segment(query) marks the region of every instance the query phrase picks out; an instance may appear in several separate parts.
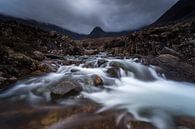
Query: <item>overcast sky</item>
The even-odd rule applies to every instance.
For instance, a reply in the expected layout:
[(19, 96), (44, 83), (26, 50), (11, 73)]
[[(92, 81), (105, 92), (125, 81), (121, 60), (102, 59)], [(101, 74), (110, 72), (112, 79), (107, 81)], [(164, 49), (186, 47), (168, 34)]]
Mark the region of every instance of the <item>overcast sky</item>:
[(70, 30), (75, 32), (84, 33), (89, 33), (95, 26), (99, 26), (106, 31), (115, 31), (130, 30), (138, 28), (151, 23), (157, 19), (167, 10), (178, 1), (176, 0), (0, 0), (0, 13), (6, 14), (19, 17), (26, 18), (34, 19), (40, 21), (54, 24)]

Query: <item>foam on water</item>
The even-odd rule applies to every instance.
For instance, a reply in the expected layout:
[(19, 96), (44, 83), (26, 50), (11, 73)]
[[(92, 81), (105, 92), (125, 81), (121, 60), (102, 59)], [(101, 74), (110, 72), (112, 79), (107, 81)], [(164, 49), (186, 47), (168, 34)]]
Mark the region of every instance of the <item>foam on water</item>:
[(170, 129), (171, 126), (173, 126), (172, 120), (171, 120), (173, 116), (182, 116), (195, 117), (195, 85), (190, 83), (181, 82), (177, 82), (164, 79), (158, 79), (154, 81), (147, 82), (138, 80), (138, 79), (130, 77), (122, 77), (121, 79), (116, 81), (116, 84), (112, 87), (108, 88), (112, 90), (105, 90), (100, 92), (92, 93), (83, 93), (86, 97), (91, 99), (94, 101), (103, 105), (103, 108), (99, 112), (112, 108), (117, 109), (126, 109), (130, 113), (138, 120), (152, 123), (154, 125), (160, 129)]
[[(141, 121), (149, 122), (151, 123), (160, 129), (169, 129), (173, 124), (171, 120), (173, 116), (184, 116), (195, 117), (195, 85), (190, 83), (182, 82), (178, 82), (167, 80), (161, 76), (151, 67), (147, 67), (135, 62), (133, 60), (107, 59), (103, 59), (107, 61), (106, 65), (97, 66), (99, 60), (95, 60), (94, 67), (90, 68), (87, 68), (83, 65), (77, 66), (73, 65), (69, 66), (61, 66), (56, 73), (48, 74), (44, 76), (30, 79), (26, 81), (19, 82), (12, 88), (0, 94), (0, 99), (5, 99), (22, 98), (21, 96), (27, 96), (23, 98), (25, 98), (30, 102), (42, 100), (46, 101), (50, 101), (50, 87), (58, 82), (65, 77), (70, 77), (75, 79), (79, 78), (80, 80), (95, 74), (101, 77), (105, 82), (110, 79), (113, 82), (109, 86), (105, 83), (104, 88), (88, 92), (86, 89), (82, 94), (86, 97), (98, 103), (102, 104), (103, 108), (99, 112), (112, 108), (117, 109), (125, 109), (130, 113), (137, 119)], [(122, 67), (120, 70), (121, 78), (116, 78), (110, 77), (106, 71), (115, 64)], [(84, 86), (89, 84), (81, 83)], [(72, 73), (72, 70), (77, 71)], [(91, 88), (94, 83), (91, 84)], [(36, 89), (36, 93), (34, 92)]]

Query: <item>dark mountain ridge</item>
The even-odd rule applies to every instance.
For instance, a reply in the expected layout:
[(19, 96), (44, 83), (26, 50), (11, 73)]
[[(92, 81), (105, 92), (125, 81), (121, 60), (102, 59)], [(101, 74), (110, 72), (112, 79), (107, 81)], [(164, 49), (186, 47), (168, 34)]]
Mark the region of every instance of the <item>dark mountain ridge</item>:
[(1, 14), (0, 15), (0, 22), (14, 22), (25, 25), (37, 28), (39, 28), (46, 31), (55, 31), (61, 34), (67, 35), (68, 36), (73, 39), (80, 39), (91, 38), (108, 37), (112, 37), (125, 35), (129, 33), (131, 31), (114, 32), (107, 32), (103, 31), (100, 27), (95, 27), (89, 35), (81, 34), (74, 32), (71, 31), (60, 27), (55, 25), (46, 23), (40, 22), (30, 19), (26, 19), (18, 18)]
[(179, 0), (176, 4), (160, 17), (153, 25), (157, 25), (168, 24), (174, 22), (178, 22), (182, 21), (191, 20), (195, 19), (195, 0)]
[(62, 34), (69, 36), (70, 38), (77, 39), (85, 38), (88, 35), (80, 34), (76, 33), (62, 28), (58, 26), (51, 24), (44, 23), (40, 22), (30, 19), (26, 19), (18, 18), (14, 17), (1, 14), (0, 15), (0, 21), (3, 22), (14, 22), (25, 25), (37, 28), (39, 28), (46, 31), (55, 31)]
[(93, 38), (108, 37), (113, 37), (126, 35), (130, 33), (130, 31), (126, 31), (116, 32), (106, 32), (100, 27), (95, 27), (88, 36), (89, 38)]

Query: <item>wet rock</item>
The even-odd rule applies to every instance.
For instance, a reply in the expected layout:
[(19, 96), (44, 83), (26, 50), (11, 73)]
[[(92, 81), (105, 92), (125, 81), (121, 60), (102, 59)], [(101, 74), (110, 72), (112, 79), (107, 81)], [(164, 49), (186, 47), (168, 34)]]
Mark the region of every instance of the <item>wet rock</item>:
[(39, 51), (34, 51), (33, 54), (33, 58), (37, 60), (41, 61), (45, 59), (45, 57), (43, 53)]
[(57, 84), (52, 88), (51, 89), (51, 95), (52, 99), (58, 99), (62, 98), (76, 95), (82, 91), (82, 87), (79, 83), (74, 80), (70, 79), (63, 79), (62, 81)]
[(110, 66), (117, 68), (119, 68), (123, 69), (126, 75), (134, 77), (141, 80), (148, 81), (152, 81), (156, 79), (154, 77), (148, 68), (144, 66), (138, 65), (133, 62), (132, 63), (122, 62), (121, 62), (114, 61), (110, 63)]
[(130, 121), (129, 124), (131, 128), (132, 129), (158, 129), (156, 128), (150, 124), (145, 122), (134, 121)]
[(81, 71), (78, 69), (71, 69), (71, 72), (74, 73)]
[(100, 67), (108, 62), (107, 60), (103, 59), (99, 59), (97, 62), (98, 67)]
[(106, 72), (106, 74), (107, 72), (109, 76), (115, 78), (120, 78), (121, 76), (120, 72), (120, 68), (114, 67), (109, 68)]
[(34, 72), (39, 72), (40, 70), (40, 73), (45, 73), (52, 72), (56, 72), (58, 68), (59, 67), (55, 65), (50, 63), (44, 62), (40, 63), (37, 67), (37, 70)]
[(92, 77), (91, 77), (93, 81), (93, 84), (98, 87), (99, 86), (103, 86), (103, 82), (104, 83), (101, 77), (97, 75), (92, 75)]
[(124, 63), (116, 61), (112, 61), (112, 63), (111, 61), (109, 65), (112, 67), (119, 68), (123, 68), (121, 69), (127, 70), (128, 69)]
[(166, 55), (161, 55), (153, 59), (152, 58), (151, 64), (154, 65), (158, 66), (164, 70), (162, 71), (164, 71), (167, 78), (170, 79), (176, 80), (179, 81), (184, 81), (195, 82), (195, 66), (187, 63), (182, 62), (179, 58), (171, 55), (165, 54)]
[(83, 65), (84, 68), (95, 68), (96, 67), (95, 64), (97, 62), (93, 61), (90, 61), (92, 62), (88, 62)]

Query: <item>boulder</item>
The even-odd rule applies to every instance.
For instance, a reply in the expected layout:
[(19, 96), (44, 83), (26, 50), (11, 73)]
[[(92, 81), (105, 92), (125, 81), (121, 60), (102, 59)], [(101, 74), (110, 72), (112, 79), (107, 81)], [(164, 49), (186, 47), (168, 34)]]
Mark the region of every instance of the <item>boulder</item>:
[(101, 77), (97, 75), (92, 75), (92, 77), (91, 77), (93, 81), (94, 86), (99, 87), (97, 86), (102, 86), (104, 82), (103, 81)]
[(97, 62), (98, 67), (100, 67), (107, 63), (108, 61), (104, 59), (99, 59)]
[(156, 79), (154, 77), (148, 68), (146, 67), (132, 62), (132, 63), (127, 62), (123, 61), (125, 62), (112, 61), (110, 64), (111, 67), (120, 68), (124, 70), (126, 74), (127, 75), (135, 77), (137, 79), (147, 81), (152, 81)]
[(163, 65), (163, 63), (167, 64), (167, 63), (171, 64), (174, 63), (179, 62), (180, 59), (179, 58), (169, 54), (164, 54), (160, 55), (152, 60), (151, 64), (152, 62), (152, 64)]
[(120, 72), (120, 68), (114, 67), (109, 68), (106, 72), (106, 74), (107, 72), (109, 76), (115, 78), (120, 78), (121, 76)]
[(168, 54), (163, 54), (165, 55), (160, 55), (157, 57), (153, 59), (152, 59), (150, 64), (158, 66), (163, 69), (164, 73), (168, 79), (170, 79), (178, 81), (184, 81), (195, 82), (195, 66), (187, 63), (182, 62), (179, 58)]
[(166, 47), (164, 47), (160, 52), (160, 54), (167, 54), (172, 55), (178, 57), (183, 57), (183, 55), (182, 55), (178, 52), (177, 52), (174, 50), (170, 48)]
[(66, 78), (67, 79), (64, 79), (60, 82), (57, 83), (56, 86), (52, 87), (51, 90), (51, 95), (52, 99), (58, 99), (62, 98), (76, 95), (82, 91), (82, 87), (79, 83), (74, 80)]

